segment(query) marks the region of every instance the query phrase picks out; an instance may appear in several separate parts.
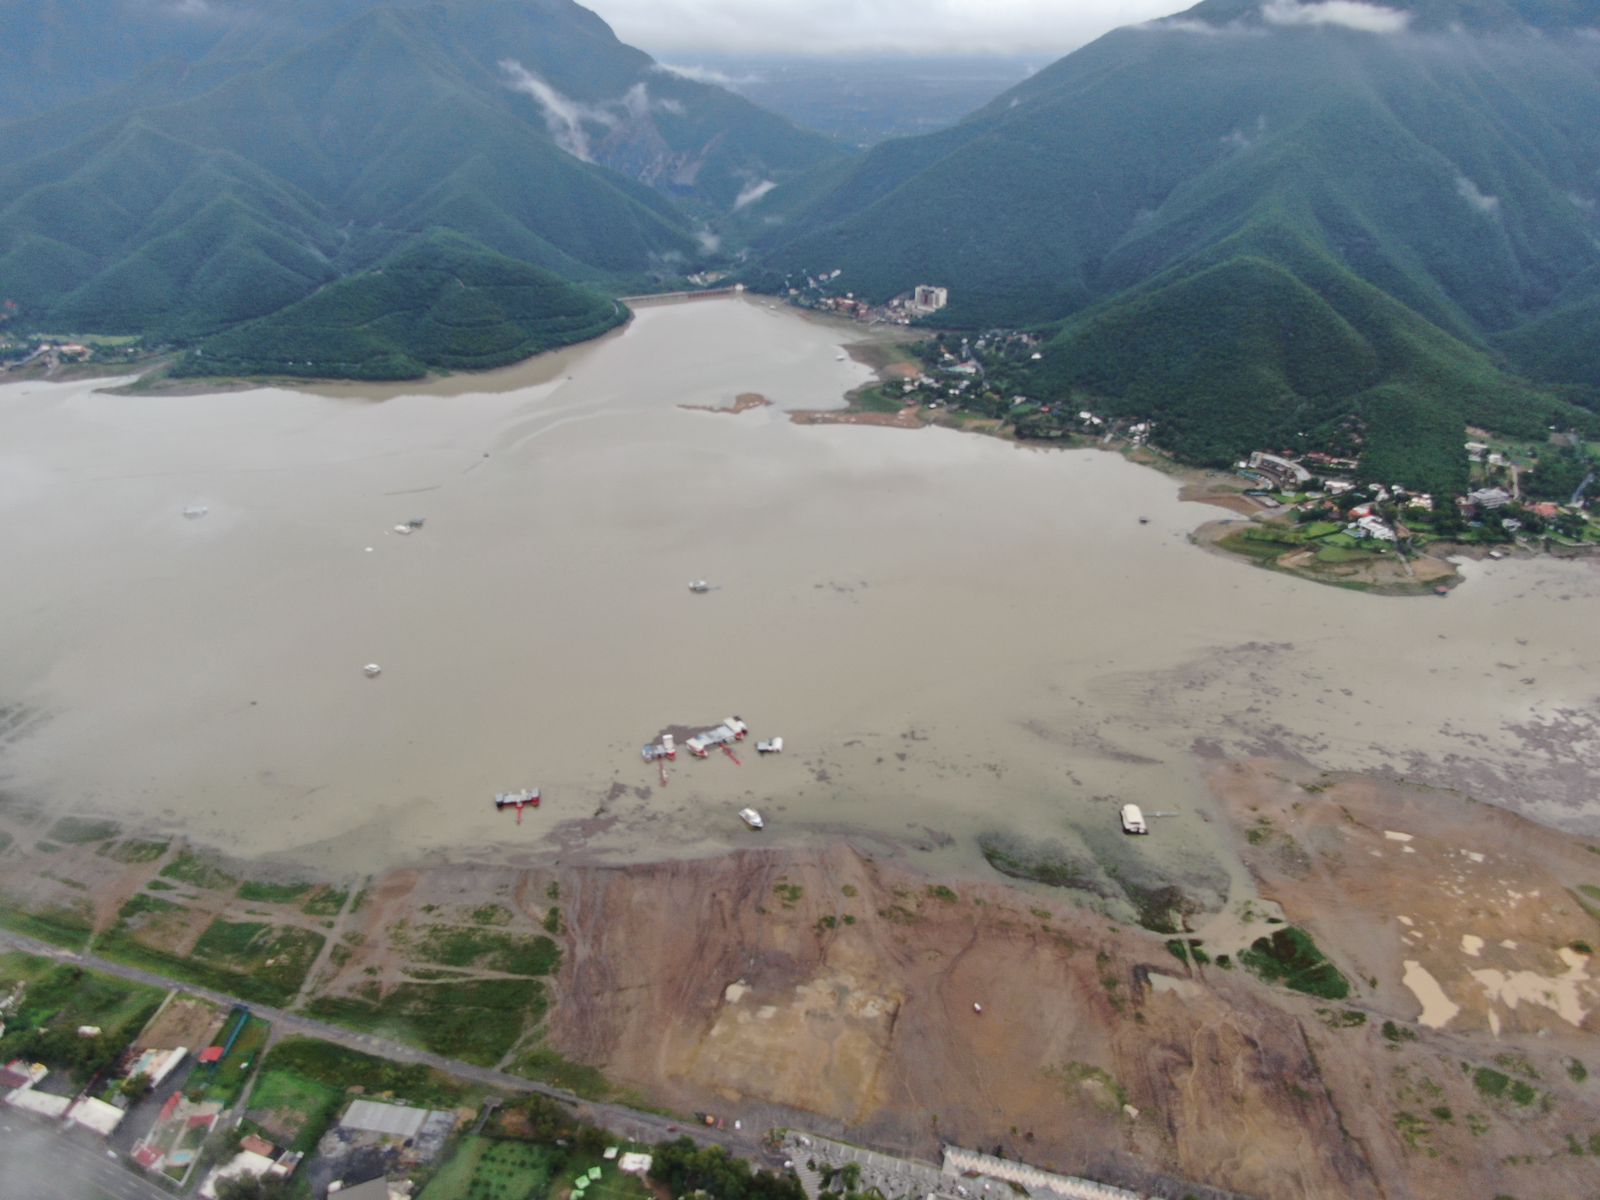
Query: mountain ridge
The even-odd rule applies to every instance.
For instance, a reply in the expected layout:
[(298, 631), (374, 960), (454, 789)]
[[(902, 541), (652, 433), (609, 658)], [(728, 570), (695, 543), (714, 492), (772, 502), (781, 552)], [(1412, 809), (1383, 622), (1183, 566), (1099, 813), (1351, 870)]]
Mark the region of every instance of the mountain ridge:
[[(1377, 427), (1390, 480), (1448, 489), (1465, 477), (1453, 413), (1524, 432), (1544, 420), (1599, 433), (1600, 378), (1589, 372), (1596, 356), (1567, 348), (1596, 321), (1600, 303), (1575, 283), (1600, 265), (1600, 39), (1578, 32), (1372, 30), (1293, 20), (1239, 27), (1233, 16), (1265, 7), (1209, 1), (1173, 19), (1115, 31), (1038, 72), (949, 130), (878, 146), (850, 164), (826, 193), (788, 207), (783, 187), (761, 203), (783, 217), (762, 239), (759, 280), (770, 286), (842, 267), (833, 287), (879, 302), (922, 282), (948, 285), (951, 305), (937, 319), (955, 328), (1034, 327), (1052, 338), (1026, 388), (1046, 401), (1074, 391), (1110, 410), (1166, 419), (1157, 440), (1195, 460), (1221, 464), (1260, 444), (1290, 445), (1311, 426), (1348, 418)], [(1346, 324), (1370, 347), (1389, 346), (1377, 378), (1347, 377), (1335, 396), (1295, 386), (1294, 377), (1324, 374), (1307, 347), (1336, 345)], [(1226, 298), (1188, 280), (1225, 277), (1260, 292), (1262, 308), (1222, 303), (1195, 327), (1189, 304)], [(1147, 326), (1157, 310), (1171, 323), (1183, 370), (1152, 371), (1163, 342)], [(1273, 302), (1297, 304), (1311, 327), (1273, 326)], [(1183, 402), (1184, 393), (1208, 395), (1217, 418), (1207, 430)], [(1109, 364), (1114, 331), (1136, 331), (1122, 365)], [(1406, 421), (1370, 420), (1385, 396), (1410, 413)], [(1339, 3), (1324, 11), (1364, 22), (1373, 6)], [(1544, 393), (1517, 378), (1523, 372), (1566, 389)]]

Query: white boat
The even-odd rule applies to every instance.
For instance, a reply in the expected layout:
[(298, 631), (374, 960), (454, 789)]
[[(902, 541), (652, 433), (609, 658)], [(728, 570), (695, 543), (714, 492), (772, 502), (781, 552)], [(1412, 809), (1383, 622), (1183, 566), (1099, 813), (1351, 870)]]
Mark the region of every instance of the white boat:
[(764, 826), (763, 818), (757, 810), (747, 807), (739, 811), (739, 816), (752, 830), (761, 830)]
[(363, 670), (366, 676), (370, 678), (374, 678), (381, 674), (382, 667), (374, 662), (364, 665)]
[(766, 740), (758, 741), (756, 747), (758, 754), (764, 755), (774, 753), (781, 753), (784, 745), (784, 739), (780, 736)]
[(695, 580), (690, 582), (688, 586), (690, 591), (696, 593), (705, 593), (711, 591), (711, 586), (706, 580)]

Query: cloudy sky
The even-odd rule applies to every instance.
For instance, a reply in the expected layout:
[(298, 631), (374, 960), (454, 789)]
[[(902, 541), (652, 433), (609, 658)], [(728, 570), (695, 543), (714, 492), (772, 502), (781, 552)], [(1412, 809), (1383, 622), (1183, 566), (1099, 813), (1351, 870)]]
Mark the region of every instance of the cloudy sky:
[(623, 40), (653, 53), (704, 51), (773, 54), (879, 53), (1060, 55), (1119, 25), (1142, 21), (1189, 8), (1195, 0), (580, 0), (605, 18)]

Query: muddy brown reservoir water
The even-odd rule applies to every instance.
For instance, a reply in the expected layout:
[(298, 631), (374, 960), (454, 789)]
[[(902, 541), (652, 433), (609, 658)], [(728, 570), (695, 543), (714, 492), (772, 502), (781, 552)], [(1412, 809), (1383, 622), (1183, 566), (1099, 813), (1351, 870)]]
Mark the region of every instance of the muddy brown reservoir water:
[[(1380, 599), (1278, 576), (1195, 549), (1187, 534), (1217, 511), (1179, 502), (1173, 480), (1104, 452), (1031, 450), (957, 432), (791, 425), (783, 410), (835, 405), (867, 372), (836, 357), (841, 342), (865, 334), (731, 299), (644, 310), (623, 333), (494, 375), (415, 387), (159, 397), (106, 396), (85, 383), (0, 386), (0, 703), (10, 714), (0, 751), (0, 790), (64, 811), (103, 811), (186, 832), (232, 852), (359, 869), (433, 858), (686, 854), (748, 841), (735, 812), (754, 803), (779, 842), (856, 831), (971, 866), (975, 834), (999, 827), (1025, 836), (1100, 837), (1127, 799), (1163, 813), (1141, 854), (1208, 841), (1202, 757), (1267, 748), (1330, 768), (1389, 769), (1593, 832), (1599, 575), (1590, 565), (1544, 561), (1467, 564), (1467, 583), (1448, 598)], [(733, 712), (788, 746), (782, 757), (678, 761), (664, 789), (638, 749), (665, 726), (712, 723)], [(548, 799), (519, 826), (489, 806), (492, 792), (539, 784)], [(681, 408), (728, 406), (743, 392), (774, 402), (736, 415)], [(416, 516), (427, 524), (406, 537), (391, 527)]]

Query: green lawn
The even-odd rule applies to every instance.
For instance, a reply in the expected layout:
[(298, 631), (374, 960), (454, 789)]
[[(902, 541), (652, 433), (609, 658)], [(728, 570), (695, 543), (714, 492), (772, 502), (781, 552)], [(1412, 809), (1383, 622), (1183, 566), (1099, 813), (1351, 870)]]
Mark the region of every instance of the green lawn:
[(293, 1070), (266, 1069), (262, 1072), (249, 1099), (249, 1110), (253, 1119), (274, 1138), (283, 1138), (289, 1149), (308, 1152), (315, 1145), (337, 1114), (345, 1099), (343, 1088), (310, 1079)]
[(474, 1091), (446, 1074), (421, 1065), (399, 1063), (345, 1048), (316, 1039), (296, 1037), (283, 1040), (271, 1050), (263, 1065), (264, 1072), (287, 1071), (311, 1082), (336, 1088), (341, 1092), (358, 1087), (369, 1097), (402, 1100), (413, 1104), (443, 1108), (456, 1107), (470, 1100)]

